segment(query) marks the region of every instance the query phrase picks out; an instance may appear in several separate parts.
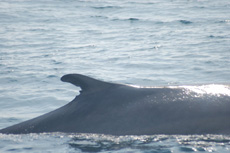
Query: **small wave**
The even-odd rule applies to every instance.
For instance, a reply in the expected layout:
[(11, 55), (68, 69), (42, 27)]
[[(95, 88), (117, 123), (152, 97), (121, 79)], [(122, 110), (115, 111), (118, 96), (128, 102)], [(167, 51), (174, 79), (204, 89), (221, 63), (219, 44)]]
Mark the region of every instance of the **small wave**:
[(93, 15), (89, 17), (93, 18), (97, 18), (106, 19), (109, 17), (98, 15)]
[[(159, 142), (166, 141), (172, 138), (167, 136), (162, 135), (156, 136), (155, 135), (151, 136), (133, 136), (135, 135), (127, 136), (113, 136), (109, 135), (91, 134), (81, 134), (79, 135), (73, 135), (71, 139), (68, 144), (72, 148), (83, 151), (84, 152), (97, 152), (104, 151), (113, 152), (118, 150), (122, 152), (123, 150), (129, 148), (130, 152), (135, 152), (140, 149), (142, 150), (156, 152), (159, 148), (160, 147), (164, 147), (160, 149), (164, 152), (170, 152), (170, 147), (169, 149), (167, 145), (160, 146)], [(155, 146), (158, 145), (157, 147)]]
[(47, 78), (54, 78), (59, 76), (53, 75), (48, 75)]
[(210, 35), (209, 34), (209, 38), (214, 38), (216, 36)]
[(180, 150), (183, 152), (193, 152), (197, 151), (197, 149), (188, 147), (180, 147)]
[(225, 19), (227, 20), (223, 20), (216, 23), (230, 23), (230, 19)]
[(130, 18), (127, 20), (134, 21), (138, 21), (140, 19), (136, 18)]
[(125, 21), (139, 21), (141, 19), (135, 18), (131, 18), (133, 17), (129, 18), (124, 18), (122, 19), (118, 18), (112, 20), (114, 21), (118, 21), (116, 20)]
[(207, 37), (212, 38), (226, 38), (223, 36), (218, 36), (210, 35)]
[(98, 9), (107, 9), (120, 8), (117, 6), (95, 6), (91, 8)]
[(186, 24), (192, 24), (193, 22), (186, 20), (179, 20), (180, 23), (188, 25)]

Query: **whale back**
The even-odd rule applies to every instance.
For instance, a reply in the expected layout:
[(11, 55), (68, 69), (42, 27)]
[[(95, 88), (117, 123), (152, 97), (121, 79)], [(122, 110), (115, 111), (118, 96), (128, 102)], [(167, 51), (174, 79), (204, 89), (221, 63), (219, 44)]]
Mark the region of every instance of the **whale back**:
[(69, 103), (53, 111), (35, 118), (12, 126), (1, 130), (0, 133), (12, 133), (16, 134), (29, 133), (54, 132), (97, 133), (119, 135), (127, 135), (132, 134), (136, 135), (149, 134), (230, 134), (230, 109), (230, 95), (222, 94), (217, 95), (208, 93), (202, 94), (196, 92), (191, 89), (184, 87), (170, 87), (138, 88), (126, 85), (112, 83), (101, 81), (79, 74), (68, 74), (61, 78), (62, 81), (72, 83), (72, 84), (81, 88), (82, 92)]

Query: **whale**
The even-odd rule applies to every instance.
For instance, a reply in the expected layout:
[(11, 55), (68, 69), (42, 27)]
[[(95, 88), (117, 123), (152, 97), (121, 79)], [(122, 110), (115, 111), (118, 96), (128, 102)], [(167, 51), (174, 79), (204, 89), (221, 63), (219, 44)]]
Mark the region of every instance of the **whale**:
[(69, 103), (57, 109), (43, 115), (37, 117), (0, 130), (0, 133), (7, 134), (49, 133), (52, 132), (75, 133), (90, 133), (116, 135), (142, 135), (165, 134), (180, 134), (184, 135), (197, 134), (230, 134), (230, 89), (229, 85), (214, 85), (186, 86), (173, 86), (151, 87), (145, 87), (107, 82), (83, 75), (79, 74), (68, 74), (61, 77), (62, 81), (70, 83), (81, 88), (80, 93)]

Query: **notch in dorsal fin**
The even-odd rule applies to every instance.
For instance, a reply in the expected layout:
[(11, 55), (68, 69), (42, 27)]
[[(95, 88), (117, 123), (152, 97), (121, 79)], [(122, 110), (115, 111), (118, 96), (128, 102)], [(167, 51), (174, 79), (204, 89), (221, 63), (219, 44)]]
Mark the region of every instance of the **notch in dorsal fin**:
[(68, 74), (66, 75), (65, 75), (60, 79), (64, 82), (68, 82), (80, 87), (82, 90), (82, 92), (87, 92), (100, 89), (109, 87), (113, 85), (115, 85), (115, 84), (102, 81), (98, 80), (95, 79), (90, 77), (79, 74)]

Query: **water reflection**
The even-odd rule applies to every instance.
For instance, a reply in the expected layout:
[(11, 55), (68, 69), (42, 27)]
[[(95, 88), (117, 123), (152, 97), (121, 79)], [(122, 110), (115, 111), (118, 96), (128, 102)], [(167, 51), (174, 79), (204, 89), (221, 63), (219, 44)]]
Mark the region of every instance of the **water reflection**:
[(147, 135), (141, 136), (113, 136), (109, 135), (87, 134), (79, 134), (75, 135), (71, 135), (72, 139), (68, 142), (69, 146), (73, 148), (78, 151), (85, 152), (154, 152), (160, 153), (183, 152), (213, 152), (217, 150), (221, 150), (224, 152), (228, 152), (230, 145), (230, 136), (222, 135), (157, 135), (145, 136)]

